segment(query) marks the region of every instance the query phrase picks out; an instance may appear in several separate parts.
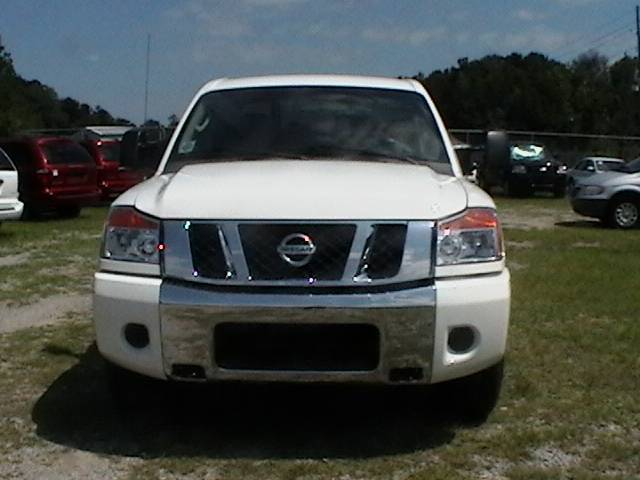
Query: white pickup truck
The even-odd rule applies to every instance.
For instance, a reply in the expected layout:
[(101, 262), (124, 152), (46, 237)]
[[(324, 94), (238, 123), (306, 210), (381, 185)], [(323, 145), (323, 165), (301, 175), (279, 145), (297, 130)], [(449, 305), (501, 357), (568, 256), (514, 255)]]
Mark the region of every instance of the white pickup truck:
[(422, 86), (414, 80), (345, 76), (305, 76), (297, 75), (214, 80), (196, 94), (169, 143), (155, 176), (121, 195), (110, 207), (98, 271), (95, 275), (94, 316), (98, 348), (110, 367), (113, 388), (124, 388), (122, 379), (134, 372), (159, 379), (196, 382), (217, 381), (356, 382), (421, 385), (453, 381), (463, 390), (457, 397), (463, 413), (483, 419), (492, 411), (500, 389), (510, 310), (510, 282), (504, 254), (502, 232), (491, 197), (464, 179), (456, 156), (434, 104)]

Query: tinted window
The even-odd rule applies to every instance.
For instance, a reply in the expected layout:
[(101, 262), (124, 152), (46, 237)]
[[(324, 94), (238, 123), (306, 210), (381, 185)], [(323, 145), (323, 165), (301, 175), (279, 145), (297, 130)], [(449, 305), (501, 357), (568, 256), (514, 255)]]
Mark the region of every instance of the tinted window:
[(15, 170), (13, 165), (5, 153), (0, 149), (0, 171), (11, 171)]
[(42, 145), (44, 151), (49, 164), (69, 164), (92, 163), (93, 161), (88, 152), (78, 144), (70, 142), (49, 142)]
[(407, 159), (440, 167), (439, 171), (450, 173), (450, 165), (440, 134), (430, 110), (423, 97), (413, 92), (362, 88), (314, 87), (285, 87), (281, 88), (258, 88), (212, 92), (203, 96), (190, 115), (173, 149), (165, 170), (175, 171), (185, 164), (242, 158), (258, 160), (262, 158), (347, 158), (351, 160), (372, 159)]
[(20, 171), (25, 170), (32, 166), (35, 162), (28, 145), (20, 142), (13, 142), (0, 145), (7, 155), (8, 155), (15, 166)]
[(103, 159), (107, 161), (118, 162), (120, 158), (120, 143), (102, 143), (99, 147)]
[(617, 169), (619, 169), (623, 164), (622, 162), (606, 161), (596, 161), (599, 170), (602, 171), (607, 171)]
[(582, 160), (575, 166), (575, 170), (584, 170), (586, 166), (586, 161)]

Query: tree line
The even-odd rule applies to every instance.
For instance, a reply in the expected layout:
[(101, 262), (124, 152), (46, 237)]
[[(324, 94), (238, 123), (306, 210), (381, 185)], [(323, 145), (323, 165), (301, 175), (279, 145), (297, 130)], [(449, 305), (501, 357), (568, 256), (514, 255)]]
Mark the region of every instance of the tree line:
[(613, 63), (597, 52), (587, 52), (566, 65), (535, 52), (525, 56), (515, 53), (507, 56), (489, 55), (477, 60), (460, 59), (455, 67), (435, 71), (426, 76), (420, 72), (415, 77), (429, 90), (449, 128), (480, 129), (502, 129), (532, 131), (640, 136), (640, 95), (638, 88), (637, 59), (626, 56)]
[[(456, 66), (432, 72), (427, 76), (420, 72), (413, 77), (424, 84), (435, 100), (447, 126), (451, 128), (523, 130), (527, 131), (585, 133), (640, 136), (640, 95), (636, 59), (626, 56), (613, 63), (596, 52), (589, 52), (566, 64), (556, 61), (538, 53), (523, 55), (514, 53), (506, 56), (490, 55), (477, 60), (459, 59)], [(10, 135), (26, 129), (54, 129), (71, 128), (94, 124), (105, 125), (134, 125), (128, 119), (114, 117), (100, 106), (91, 106), (69, 97), (60, 99), (54, 89), (36, 80), (26, 80), (16, 72), (10, 54), (0, 42), (0, 136)], [(169, 120), (170, 125), (178, 122), (173, 114)], [(148, 124), (160, 124), (149, 119)]]
[(99, 106), (91, 106), (69, 97), (60, 99), (54, 89), (36, 80), (26, 80), (16, 72), (11, 55), (0, 42), (0, 136), (8, 136), (29, 129), (59, 129), (80, 127), (88, 125), (134, 125), (129, 120), (122, 118), (115, 118), (106, 110)]

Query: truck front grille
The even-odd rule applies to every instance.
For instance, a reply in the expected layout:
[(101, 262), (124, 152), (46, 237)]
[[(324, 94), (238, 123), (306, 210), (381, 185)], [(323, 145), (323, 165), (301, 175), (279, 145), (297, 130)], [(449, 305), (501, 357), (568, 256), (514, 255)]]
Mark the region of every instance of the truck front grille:
[[(244, 254), (251, 277), (256, 280), (282, 280), (293, 279), (338, 280), (342, 278), (353, 240), (356, 227), (351, 224), (241, 224), (239, 230)], [(287, 252), (287, 247), (293, 253), (298, 245), (304, 249), (298, 254)]]
[(418, 281), (433, 278), (432, 247), (435, 229), (433, 222), (423, 221), (400, 222), (396, 221), (377, 222), (367, 221), (335, 222), (260, 222), (238, 221), (172, 220), (163, 222), (164, 249), (161, 257), (163, 276), (174, 279), (223, 285), (296, 287), (294, 288), (323, 286), (346, 287), (370, 286)]

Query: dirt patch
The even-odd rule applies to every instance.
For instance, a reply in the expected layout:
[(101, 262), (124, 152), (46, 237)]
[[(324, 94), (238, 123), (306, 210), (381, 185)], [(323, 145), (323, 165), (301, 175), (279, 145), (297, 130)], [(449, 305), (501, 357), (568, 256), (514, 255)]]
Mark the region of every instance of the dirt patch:
[(580, 463), (581, 458), (577, 455), (568, 453), (558, 448), (552, 447), (542, 447), (533, 451), (532, 454), (533, 459), (530, 463), (535, 467), (548, 469), (549, 468), (557, 468), (564, 469)]
[(531, 241), (511, 241), (507, 240), (505, 243), (507, 247), (511, 248), (528, 249), (534, 248), (536, 245), (536, 243)]
[(48, 297), (28, 305), (15, 307), (10, 306), (5, 303), (0, 303), (0, 333), (5, 333), (25, 328), (49, 324), (59, 322), (65, 320), (71, 312), (89, 312), (91, 305), (91, 295), (56, 295)]
[(507, 263), (508, 268), (513, 271), (517, 271), (524, 270), (528, 268), (528, 266), (529, 265), (510, 260), (508, 260)]
[(0, 256), (0, 267), (10, 267), (22, 264), (27, 262), (30, 257), (30, 253), (23, 253), (19, 254)]
[(581, 248), (600, 248), (601, 244), (598, 242), (577, 242), (572, 244), (572, 247)]
[(584, 217), (579, 216), (571, 211), (564, 211), (549, 209), (520, 209), (517, 211), (506, 209), (501, 209), (499, 215), (502, 225), (506, 228), (528, 230), (537, 230), (558, 228), (558, 224), (567, 224), (580, 222), (584, 221)]
[(133, 464), (140, 463), (141, 460), (133, 458), (125, 458), (116, 460), (88, 452), (74, 450), (52, 445), (40, 447), (24, 447), (13, 451), (0, 464), (0, 478), (30, 480), (45, 479), (52, 480), (83, 479), (91, 480), (106, 479), (118, 479), (127, 477), (129, 467)]

